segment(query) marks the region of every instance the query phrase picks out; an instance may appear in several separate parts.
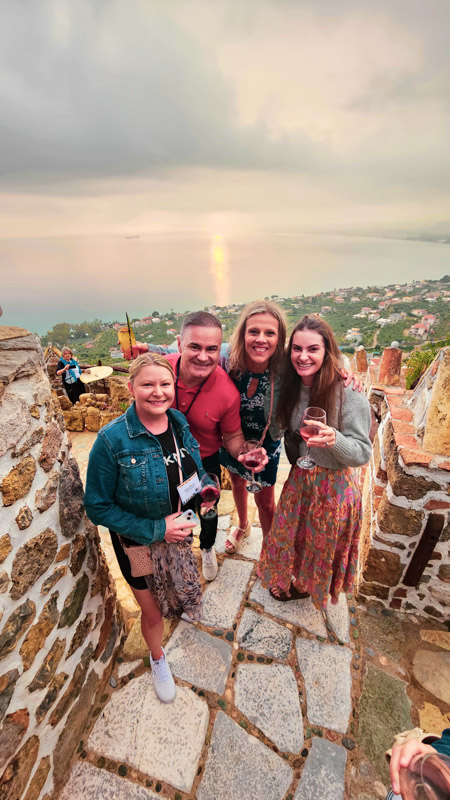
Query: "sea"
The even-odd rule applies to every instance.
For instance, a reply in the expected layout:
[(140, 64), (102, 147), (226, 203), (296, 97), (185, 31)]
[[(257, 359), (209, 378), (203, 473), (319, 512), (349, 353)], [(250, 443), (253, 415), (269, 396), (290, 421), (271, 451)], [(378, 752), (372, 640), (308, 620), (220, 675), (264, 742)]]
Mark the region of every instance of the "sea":
[(42, 335), (58, 322), (80, 322), (97, 318), (107, 321), (124, 321), (126, 311), (132, 318), (158, 312), (183, 311), (233, 303), (244, 303), (266, 296), (286, 297), (317, 294), (338, 288), (378, 286), (424, 279), (438, 279), (450, 273), (450, 243), (356, 236), (262, 232), (236, 236), (182, 233), (120, 236), (99, 236), (0, 240), (0, 305), (3, 309), (1, 325), (19, 325)]

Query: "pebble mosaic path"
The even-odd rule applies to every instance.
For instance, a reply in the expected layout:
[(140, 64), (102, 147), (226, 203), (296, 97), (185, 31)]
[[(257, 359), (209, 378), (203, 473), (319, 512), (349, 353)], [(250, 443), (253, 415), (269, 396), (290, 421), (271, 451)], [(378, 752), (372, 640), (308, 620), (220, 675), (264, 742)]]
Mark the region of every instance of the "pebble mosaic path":
[[(370, 762), (380, 758), (379, 773), (385, 768), (383, 753), (397, 731), (410, 726), (410, 702), (406, 695), (405, 670), (379, 653), (371, 623), (392, 622), (374, 609), (357, 608), (352, 597), (341, 595), (339, 603), (321, 614), (308, 599), (281, 603), (274, 600), (257, 579), (256, 567), (262, 540), (261, 529), (255, 524), (241, 552), (231, 556), (224, 552), (225, 537), (234, 520), (231, 492), (222, 492), (216, 546), (220, 571), (215, 580), (204, 588), (204, 610), (201, 622), (192, 624), (181, 621), (166, 627), (165, 649), (177, 684), (177, 698), (171, 706), (160, 703), (154, 692), (147, 658), (142, 658), (137, 619), (113, 670), (110, 684), (93, 711), (93, 724), (78, 750), (79, 759), (71, 770), (60, 800), (149, 800), (156, 797), (166, 800), (300, 800), (372, 800), (386, 796), (387, 783), (377, 783)], [(83, 480), (92, 439), (78, 434), (74, 448)], [(372, 672), (362, 673), (361, 635), (366, 636), (365, 656), (373, 661)], [(284, 481), (289, 467), (281, 461), (279, 483)], [(380, 698), (386, 695), (389, 701), (385, 713), (380, 706)], [(108, 534), (100, 529), (102, 544), (108, 548)], [(256, 519), (254, 502), (251, 498), (250, 519)], [(381, 672), (380, 665), (386, 665), (392, 675)], [(399, 704), (395, 715), (392, 711), (394, 699)], [(363, 784), (369, 787), (369, 793), (361, 794)]]
[[(219, 555), (219, 575), (204, 590), (204, 611), (201, 623), (178, 622), (165, 647), (177, 687), (176, 702), (165, 706), (155, 697), (150, 671), (143, 660), (116, 664), (112, 679), (116, 686), (99, 712), (83, 751), (84, 760), (76, 763), (65, 787), (61, 800), (128, 799), (165, 798), (211, 800), (245, 800), (257, 797), (273, 800), (316, 797), (317, 789), (322, 800), (343, 800), (348, 752), (341, 739), (348, 735), (352, 718), (352, 659), (356, 652), (354, 640), (350, 646), (350, 618), (346, 597), (326, 615), (317, 611), (308, 599), (280, 603), (272, 599), (256, 578), (256, 564), (261, 544), (261, 528), (254, 526), (243, 554)], [(220, 518), (220, 538), (224, 542), (231, 520), (226, 514)]]

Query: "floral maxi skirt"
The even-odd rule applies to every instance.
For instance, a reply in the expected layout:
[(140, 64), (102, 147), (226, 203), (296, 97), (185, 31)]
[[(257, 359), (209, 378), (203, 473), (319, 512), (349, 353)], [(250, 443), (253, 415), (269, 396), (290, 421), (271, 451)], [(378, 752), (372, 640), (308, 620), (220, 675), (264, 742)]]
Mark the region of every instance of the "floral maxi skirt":
[(270, 532), (264, 541), (258, 566), (258, 574), (265, 588), (279, 587), (287, 592), (294, 577), (298, 583), (299, 590), (309, 593), (315, 606), (320, 609), (325, 609), (329, 594), (333, 603), (337, 603), (340, 591), (351, 592), (357, 567), (359, 536), (361, 520), (361, 496), (354, 468), (346, 467), (335, 471), (317, 466), (311, 470), (305, 470), (293, 465), (283, 488)]

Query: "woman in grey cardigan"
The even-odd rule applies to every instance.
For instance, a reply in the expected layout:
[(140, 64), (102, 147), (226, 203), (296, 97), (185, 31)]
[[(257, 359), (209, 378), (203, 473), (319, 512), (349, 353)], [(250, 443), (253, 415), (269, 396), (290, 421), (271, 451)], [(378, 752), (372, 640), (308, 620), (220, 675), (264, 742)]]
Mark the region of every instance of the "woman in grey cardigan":
[[(355, 468), (367, 463), (371, 449), (369, 434), (371, 417), (367, 397), (344, 386), (340, 368), (340, 352), (330, 325), (315, 315), (308, 315), (299, 322), (291, 335), (282, 375), (277, 413), (277, 421), (281, 428), (286, 429), (286, 448), (292, 467), (282, 492), (271, 529), (263, 544), (258, 570), (263, 585), (269, 588), (273, 597), (279, 600), (287, 600), (310, 595), (317, 608), (325, 609), (330, 594), (332, 603), (337, 603), (340, 591), (351, 592), (357, 564), (361, 511), (361, 499)], [(309, 470), (296, 466), (297, 456), (305, 454), (306, 446), (298, 433), (303, 412), (310, 405), (326, 410), (327, 420), (324, 425), (318, 424), (321, 432), (309, 438), (308, 444), (316, 466)]]

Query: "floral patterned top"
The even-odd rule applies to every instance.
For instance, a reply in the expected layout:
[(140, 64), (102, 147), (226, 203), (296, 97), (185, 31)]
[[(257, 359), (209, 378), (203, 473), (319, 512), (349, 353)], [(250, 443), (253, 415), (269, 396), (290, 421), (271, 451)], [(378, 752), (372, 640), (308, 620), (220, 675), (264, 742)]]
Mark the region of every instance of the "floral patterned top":
[[(238, 378), (230, 374), (240, 393), (241, 403), (240, 412), (242, 429), (245, 439), (260, 439), (266, 426), (264, 410), (265, 398), (270, 389), (270, 371), (268, 368), (264, 373), (243, 372)], [(269, 458), (268, 464), (258, 476), (262, 486), (271, 486), (275, 484), (278, 465), (281, 449), (281, 441), (272, 439), (267, 431), (263, 444)], [(252, 478), (251, 473), (239, 462), (230, 455), (223, 447), (220, 452), (221, 462), (228, 470), (248, 480)], [(258, 380), (257, 388), (252, 397), (248, 397), (248, 391), (253, 378)]]

